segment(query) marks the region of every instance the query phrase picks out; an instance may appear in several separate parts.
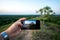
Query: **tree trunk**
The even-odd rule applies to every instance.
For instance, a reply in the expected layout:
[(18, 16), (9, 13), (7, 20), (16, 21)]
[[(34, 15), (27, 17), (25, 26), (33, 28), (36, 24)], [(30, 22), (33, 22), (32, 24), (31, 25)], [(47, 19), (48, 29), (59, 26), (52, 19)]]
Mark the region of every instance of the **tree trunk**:
[(44, 25), (44, 21), (40, 21), (40, 26), (43, 31)]

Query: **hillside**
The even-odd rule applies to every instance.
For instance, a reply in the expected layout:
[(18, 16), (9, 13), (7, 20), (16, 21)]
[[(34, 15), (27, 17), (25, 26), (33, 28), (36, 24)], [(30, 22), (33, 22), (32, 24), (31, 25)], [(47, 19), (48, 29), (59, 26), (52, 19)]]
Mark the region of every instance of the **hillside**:
[[(17, 37), (15, 39), (18, 39), (18, 40), (21, 39), (21, 40), (24, 40), (24, 38), (26, 39), (25, 36), (28, 36), (29, 34), (32, 35), (31, 40), (60, 40), (60, 26), (59, 23), (60, 23), (59, 21), (60, 21), (60, 16), (54, 16), (50, 18), (51, 20), (45, 20), (45, 23), (44, 24), (46, 24), (44, 25), (44, 28), (39, 30), (33, 30), (33, 31), (31, 30), (31, 31), (22, 31), (22, 33)], [(1, 32), (6, 29), (14, 22), (1, 26), (0, 26), (0, 32)], [(40, 17), (34, 17), (34, 18), (31, 18), (29, 20), (36, 20), (37, 19), (38, 20), (42, 19)], [(32, 33), (31, 34), (27, 32), (31, 32), (32, 31)], [(56, 20), (54, 20), (56, 18)], [(28, 35), (25, 34), (28, 34)], [(54, 18), (54, 19), (53, 19)], [(56, 22), (55, 21), (56, 21)]]

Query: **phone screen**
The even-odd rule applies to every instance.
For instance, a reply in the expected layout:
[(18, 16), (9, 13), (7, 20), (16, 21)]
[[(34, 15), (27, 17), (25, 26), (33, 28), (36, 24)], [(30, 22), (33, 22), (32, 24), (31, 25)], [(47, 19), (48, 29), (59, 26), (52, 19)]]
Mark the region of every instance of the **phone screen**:
[(34, 30), (39, 29), (40, 29), (40, 20), (26, 20), (22, 22), (23, 25), (21, 29), (25, 29), (23, 30), (30, 29), (36, 29)]

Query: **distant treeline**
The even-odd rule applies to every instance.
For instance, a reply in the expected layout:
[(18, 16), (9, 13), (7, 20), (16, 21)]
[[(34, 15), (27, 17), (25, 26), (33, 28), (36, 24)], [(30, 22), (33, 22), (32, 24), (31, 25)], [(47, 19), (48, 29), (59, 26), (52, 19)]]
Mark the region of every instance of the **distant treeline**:
[[(0, 26), (8, 24), (14, 22), (20, 18), (23, 18), (24, 17), (28, 19), (30, 19), (40, 16), (38, 15), (0, 15)], [(60, 26), (60, 16), (59, 15), (55, 15), (53, 16), (52, 14), (52, 16), (48, 18), (49, 19), (44, 21), (47, 22), (51, 22), (57, 24), (59, 24)]]
[(14, 22), (20, 18), (23, 18), (24, 17), (28, 19), (34, 18), (40, 16), (38, 15), (0, 15), (0, 26), (8, 24)]

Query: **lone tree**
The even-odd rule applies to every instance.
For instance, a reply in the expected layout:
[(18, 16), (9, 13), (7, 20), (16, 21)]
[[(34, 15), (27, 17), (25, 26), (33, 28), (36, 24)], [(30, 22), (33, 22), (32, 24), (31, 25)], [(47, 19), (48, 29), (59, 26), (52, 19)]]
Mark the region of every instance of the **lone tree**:
[(56, 13), (54, 12), (53, 11), (49, 6), (47, 6), (43, 8), (38, 10), (37, 13), (40, 13), (41, 17), (41, 28), (44, 28), (44, 20), (47, 20), (48, 16), (49, 18), (51, 14), (52, 15)]

